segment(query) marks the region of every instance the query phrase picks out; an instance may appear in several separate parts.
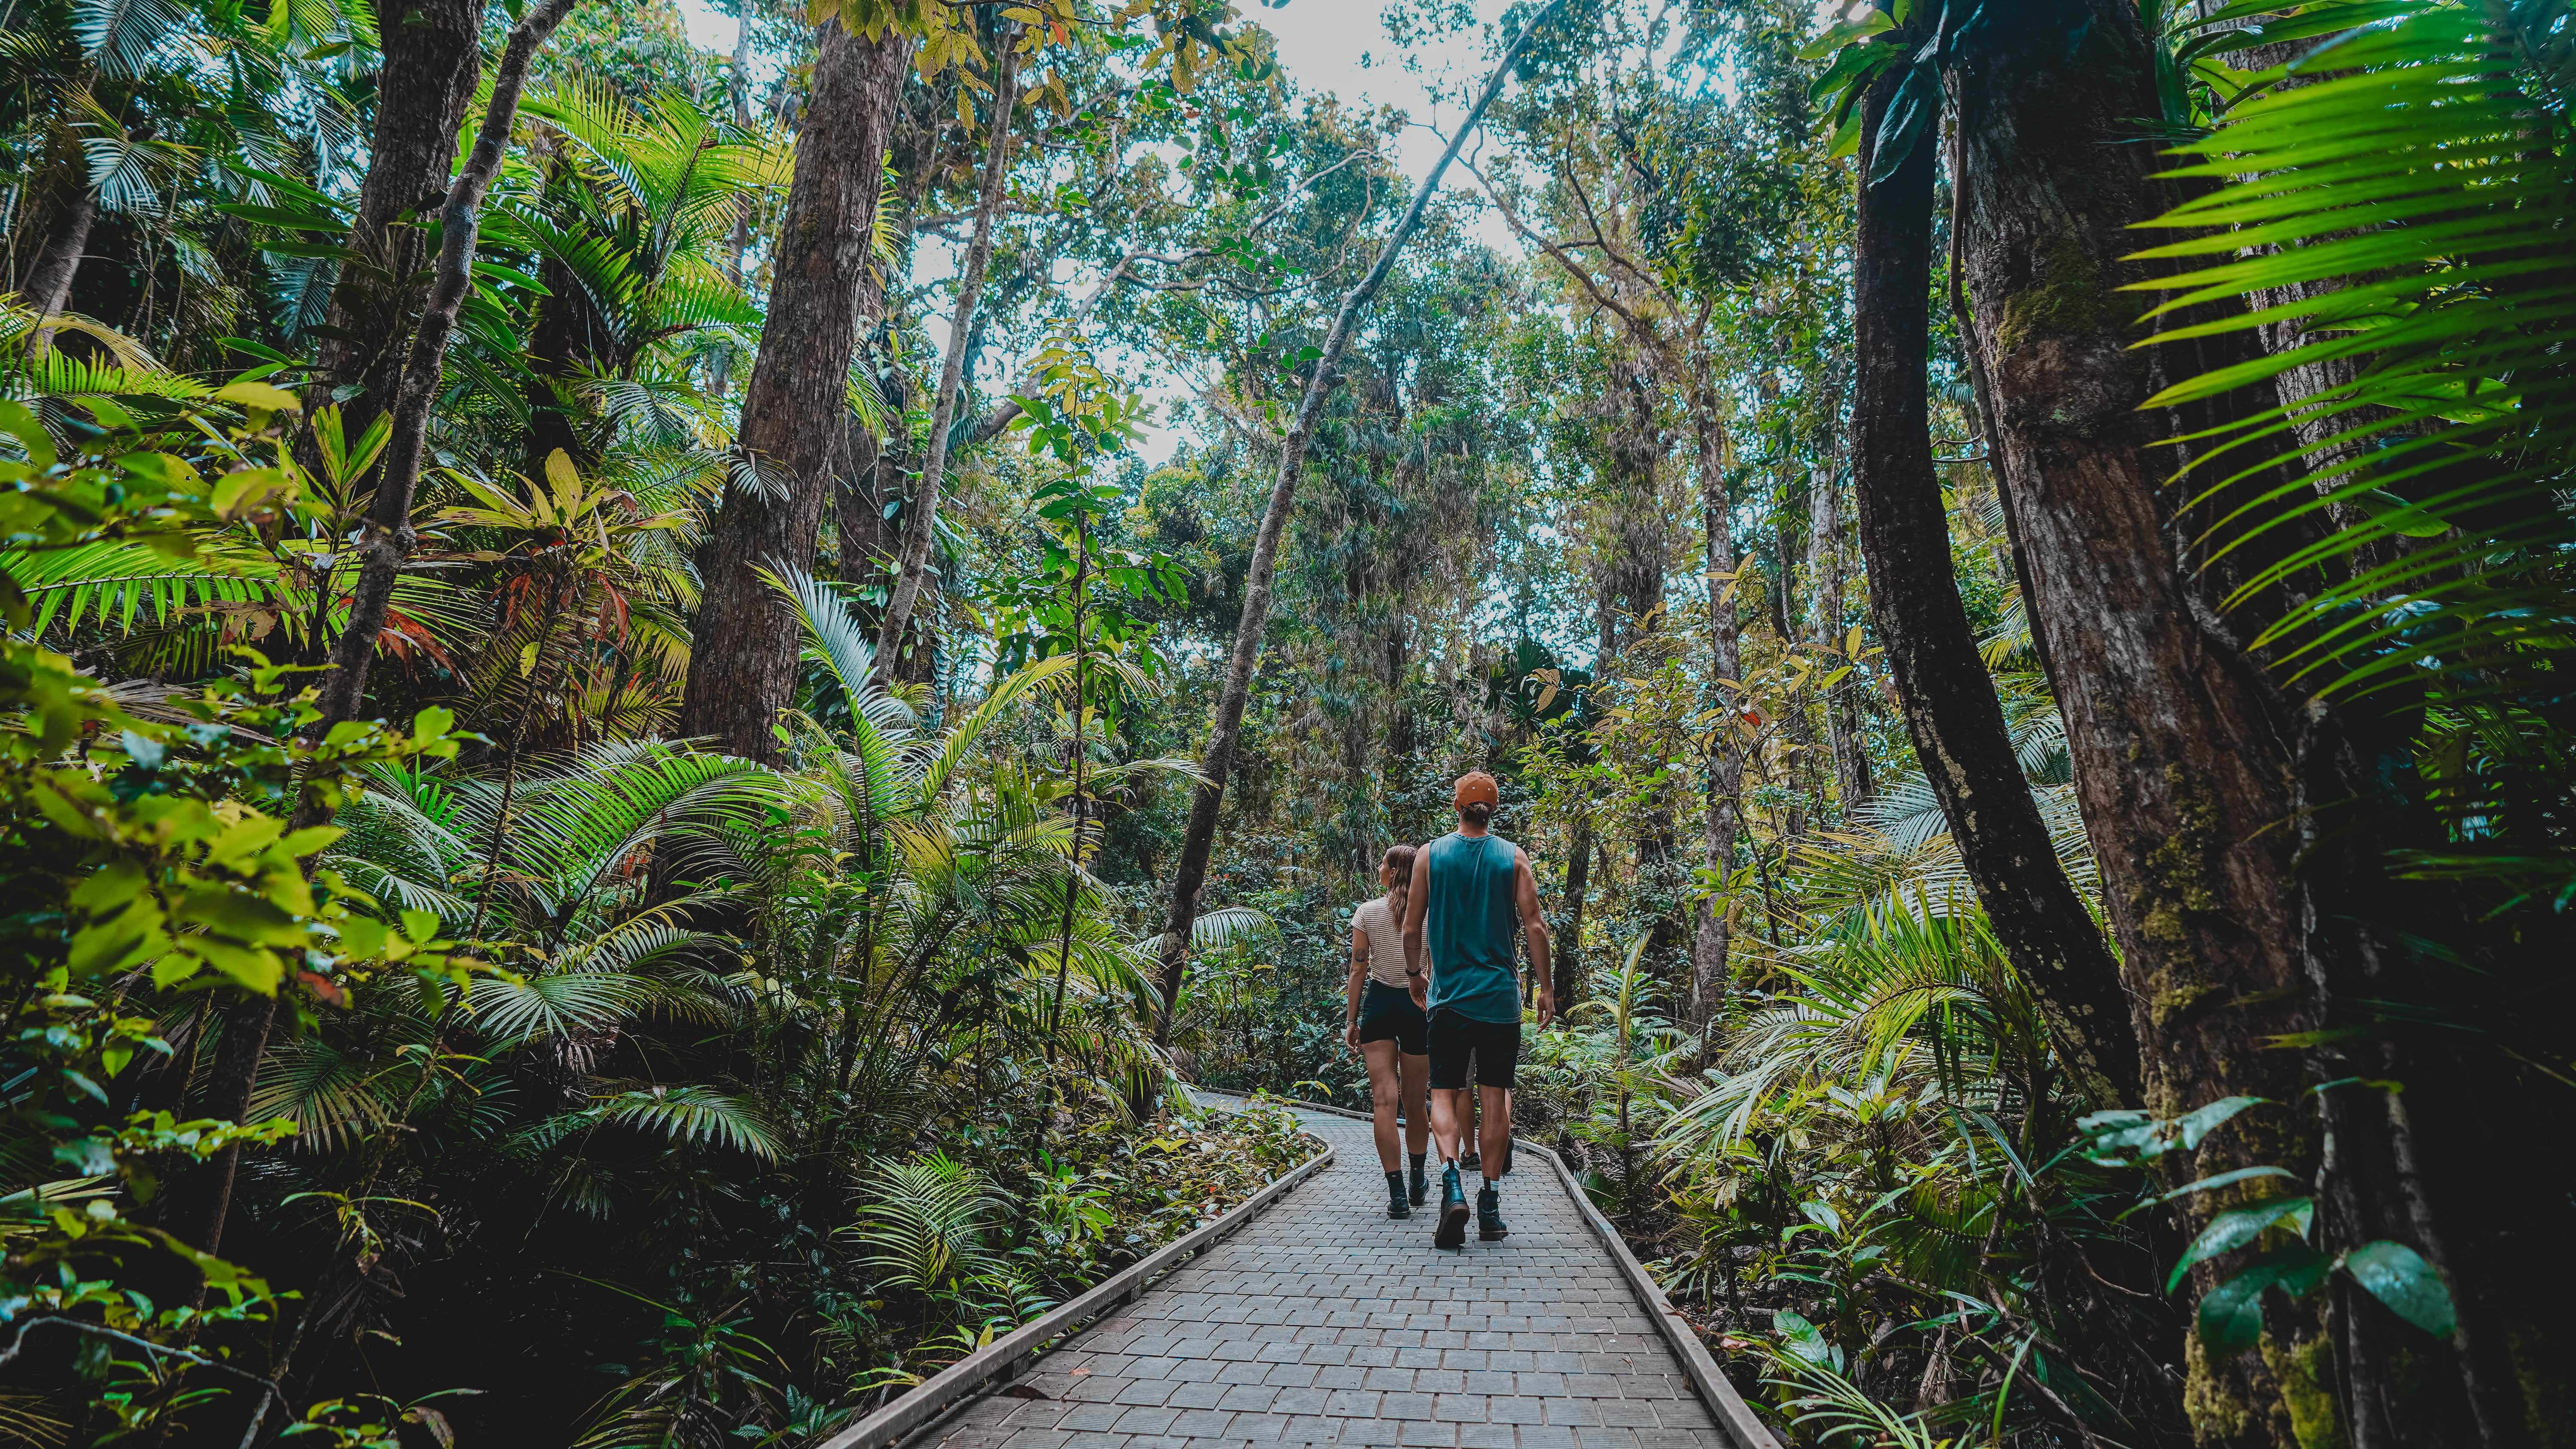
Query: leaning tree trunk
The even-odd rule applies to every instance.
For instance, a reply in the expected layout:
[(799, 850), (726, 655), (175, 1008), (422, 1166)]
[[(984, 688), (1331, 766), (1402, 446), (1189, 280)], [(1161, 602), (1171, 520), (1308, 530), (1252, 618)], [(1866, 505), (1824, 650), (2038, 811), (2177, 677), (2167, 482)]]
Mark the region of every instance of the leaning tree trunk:
[[(96, 215), (96, 200), (88, 185), (86, 168), (76, 159), (61, 169), (62, 183), (38, 253), (26, 269), (21, 288), (22, 301), (42, 318), (65, 311)], [(39, 343), (49, 343), (54, 329), (40, 329)]]
[[(362, 182), (349, 247), (362, 260), (341, 265), (315, 362), (317, 396), (352, 387), (360, 389), (341, 404), (347, 435), (354, 438), (393, 402), (428, 283), (423, 275), (428, 214), (446, 201), (465, 117), (475, 95), (481, 70), (480, 25), (484, 8), (467, 0), (402, 0), (380, 12), (382, 51), (367, 174)], [(420, 213), (414, 222), (400, 223), (404, 213)]]
[(746, 387), (738, 444), (766, 482), (737, 477), (717, 516), (706, 548), (706, 577), (679, 725), (682, 736), (710, 737), (730, 753), (765, 762), (777, 752), (772, 723), (792, 699), (799, 659), (799, 628), (792, 606), (762, 579), (762, 570), (811, 569), (824, 509), (832, 498), (845, 444), (846, 389), (887, 143), (914, 42), (897, 31), (864, 40), (831, 20), (820, 28), (813, 104), (807, 113), (777, 243), (764, 337)]
[[(375, 647), (396, 581), (415, 541), (408, 521), (423, 459), (427, 424), (459, 313), (470, 286), (481, 204), (501, 163), (530, 62), (577, 1), (548, 0), (512, 30), (474, 147), (449, 190), (441, 212), (442, 246), (420, 322), (407, 355), (371, 517), (357, 549), (363, 561), (346, 628), (335, 645), (311, 733), (318, 740), (337, 724), (359, 718)], [(198, 1116), (238, 1122), (244, 1120), (279, 1002), (277, 995), (244, 997), (227, 1017)], [(236, 1143), (227, 1147), (197, 1173), (201, 1185), (190, 1208), (179, 1215), (179, 1235), (207, 1254), (218, 1252), (241, 1151)], [(289, 828), (299, 830), (325, 823), (332, 811), (326, 795), (307, 786), (297, 802)]]
[(2138, 1043), (2116, 960), (2061, 866), (2022, 770), (1957, 588), (1943, 498), (1933, 460), (1927, 391), (1929, 286), (1936, 146), (1923, 135), (1892, 174), (1870, 182), (1880, 122), (1902, 75), (1890, 75), (1865, 100), (1854, 275), (1856, 389), (1852, 406), (1851, 445), (1862, 549), (1869, 573), (1873, 616), (1896, 682), (1907, 727), (1996, 938), (2041, 1005), (2057, 1048), (2088, 1092), (2103, 1106), (2136, 1102), (2141, 1088)]
[[(2185, 570), (2201, 519), (2173, 517), (2162, 483), (2173, 466), (2162, 421), (2137, 410), (2171, 359), (2131, 349), (2140, 302), (2117, 287), (2144, 278), (2131, 225), (2163, 212), (2172, 199), (2150, 175), (2164, 163), (2134, 140), (2135, 116), (2153, 113), (2149, 43), (2134, 9), (2112, 0), (2027, 0), (1985, 25), (1959, 79), (1959, 244), (1974, 346), (1983, 352), (1994, 417), (1993, 450), (2028, 570), (2028, 605), (2044, 624), (2089, 839), (2099, 863), (2140, 1044), (2146, 1106), (2168, 1116), (2238, 1092), (2290, 1104), (2243, 1117), (2203, 1142), (2190, 1167), (2198, 1176), (2267, 1163), (2307, 1176), (2319, 1167), (2319, 1141), (2302, 1109), (2302, 1065), (2271, 1042), (2313, 1025), (2297, 918), (2287, 722), (2265, 682)], [(2222, 1360), (2186, 1341), (2186, 1405), (2201, 1444), (2288, 1449), (2334, 1427), (2315, 1412), (2334, 1403), (2332, 1352), (2312, 1300), (2274, 1304), (2262, 1348)], [(2184, 1199), (2180, 1212), (2193, 1231), (2237, 1199), (2215, 1192)], [(2204, 1292), (2222, 1276), (2206, 1264), (2194, 1276)]]
[(927, 571), (959, 396), (965, 381), (966, 361), (976, 336), (977, 314), (993, 244), (993, 234), (1006, 189), (1018, 73), (1018, 51), (1013, 22), (1005, 21), (999, 37), (986, 164), (969, 248), (961, 270), (920, 477), (907, 515), (896, 572), (877, 640), (877, 668), (881, 678), (892, 678)]
[(1343, 298), (1286, 438), (1250, 559), (1238, 628), (1200, 770), (1201, 778), (1174, 873), (1172, 904), (1161, 946), (1160, 1001), (1155, 1037), (1158, 1046), (1168, 1047), (1226, 781), (1231, 773), (1255, 663), (1266, 626), (1277, 550), (1312, 436), (1360, 316), (1383, 284), (1401, 250), (1417, 228), (1442, 177), (1507, 80), (1520, 55), (1541, 24), (1554, 14), (1562, 0), (1551, 0), (1524, 25), (1492, 71), (1455, 135), (1419, 187), (1364, 278)]

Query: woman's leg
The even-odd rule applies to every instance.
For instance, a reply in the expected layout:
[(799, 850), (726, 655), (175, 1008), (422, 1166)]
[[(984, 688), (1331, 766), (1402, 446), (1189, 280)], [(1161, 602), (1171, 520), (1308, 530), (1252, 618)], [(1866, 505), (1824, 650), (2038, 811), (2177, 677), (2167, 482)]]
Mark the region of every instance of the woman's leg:
[(1400, 1058), (1407, 1152), (1419, 1157), (1426, 1152), (1430, 1133), (1428, 1102), (1428, 1055), (1405, 1055)]
[(1364, 1042), (1361, 1049), (1369, 1075), (1375, 1143), (1384, 1171), (1399, 1172), (1397, 1113), (1399, 1087), (1398, 1070), (1398, 1043), (1390, 1038)]

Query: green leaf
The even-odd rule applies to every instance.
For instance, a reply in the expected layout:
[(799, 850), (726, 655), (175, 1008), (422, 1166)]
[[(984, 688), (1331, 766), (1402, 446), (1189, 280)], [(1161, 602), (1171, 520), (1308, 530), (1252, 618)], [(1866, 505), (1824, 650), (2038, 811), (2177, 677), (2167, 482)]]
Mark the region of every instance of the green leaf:
[(1926, 127), (1939, 113), (1941, 102), (1939, 66), (1919, 59), (1908, 71), (1881, 122), (1872, 153), (1868, 184), (1875, 186), (1889, 179), (1906, 162)]
[(1831, 55), (1848, 45), (1894, 29), (1898, 23), (1886, 11), (1874, 10), (1861, 21), (1838, 23), (1797, 51), (1798, 59), (1812, 61)]
[(2262, 1331), (2262, 1293), (2276, 1285), (2295, 1298), (2312, 1293), (2332, 1266), (2329, 1258), (2302, 1243), (2268, 1255), (2211, 1290), (2201, 1301), (2197, 1313), (2198, 1329), (2203, 1342), (2216, 1351), (2233, 1354), (2254, 1347)]
[(2248, 1244), (2277, 1223), (2289, 1221), (2300, 1236), (2304, 1237), (2313, 1219), (2314, 1199), (2306, 1197), (2273, 1198), (2217, 1214), (2187, 1249), (2168, 1278), (2168, 1292), (2178, 1288), (2193, 1266)]
[(2378, 1240), (2358, 1246), (2345, 1254), (2340, 1265), (2362, 1288), (2407, 1322), (2437, 1337), (2450, 1337), (2457, 1329), (2456, 1307), (2446, 1284), (2430, 1264), (2410, 1247), (2390, 1240)]
[(1830, 1365), (1833, 1356), (1831, 1347), (1815, 1325), (1800, 1314), (1785, 1309), (1774, 1312), (1774, 1330), (1781, 1335), (1789, 1352), (1805, 1362), (1818, 1365)]

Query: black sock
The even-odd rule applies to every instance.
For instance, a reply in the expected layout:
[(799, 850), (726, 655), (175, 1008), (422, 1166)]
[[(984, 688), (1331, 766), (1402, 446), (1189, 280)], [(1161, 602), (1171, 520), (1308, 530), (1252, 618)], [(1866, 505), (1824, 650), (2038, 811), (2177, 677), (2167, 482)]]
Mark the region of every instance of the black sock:
[(1417, 1175), (1424, 1172), (1427, 1153), (1414, 1153), (1409, 1155), (1411, 1171)]
[(1387, 1170), (1385, 1174), (1391, 1193), (1401, 1194), (1404, 1190), (1404, 1174), (1399, 1170)]

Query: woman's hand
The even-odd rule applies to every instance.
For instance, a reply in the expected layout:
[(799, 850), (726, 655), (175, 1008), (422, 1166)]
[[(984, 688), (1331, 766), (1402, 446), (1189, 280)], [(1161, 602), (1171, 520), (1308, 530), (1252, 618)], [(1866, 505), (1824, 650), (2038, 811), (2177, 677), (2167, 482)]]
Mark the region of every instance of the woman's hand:
[(1359, 1033), (1359, 1026), (1355, 1018), (1346, 1023), (1345, 1040), (1355, 1054), (1361, 1052), (1362, 1046)]

